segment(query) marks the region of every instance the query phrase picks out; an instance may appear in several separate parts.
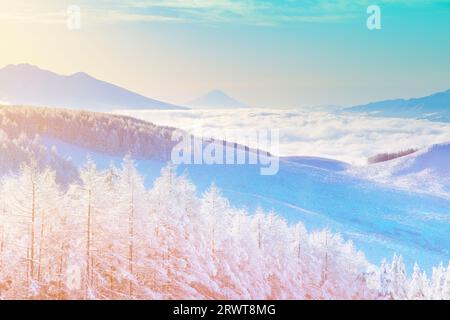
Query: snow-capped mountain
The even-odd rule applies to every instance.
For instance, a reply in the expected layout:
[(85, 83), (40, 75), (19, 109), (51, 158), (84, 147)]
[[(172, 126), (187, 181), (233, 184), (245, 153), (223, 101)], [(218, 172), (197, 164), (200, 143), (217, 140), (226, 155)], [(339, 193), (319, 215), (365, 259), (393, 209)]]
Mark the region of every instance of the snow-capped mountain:
[(70, 75), (61, 75), (27, 64), (20, 64), (18, 65), (8, 65), (0, 70), (0, 101), (9, 104), (43, 106), (77, 108), (99, 111), (118, 109), (179, 109), (180, 107), (143, 96), (120, 87), (97, 79), (85, 73), (81, 72)]
[(398, 187), (419, 192), (438, 194), (445, 197), (450, 198), (450, 143), (444, 143), (435, 145), (412, 154), (389, 161), (369, 165), (362, 167), (355, 167), (349, 168), (348, 172), (353, 175), (363, 178)]
[(422, 118), (437, 121), (450, 121), (450, 90), (440, 92), (427, 96), (418, 98), (406, 99), (397, 99), (374, 102), (365, 105), (355, 106), (347, 109), (345, 111), (370, 113), (375, 115), (389, 117), (414, 118)]
[(188, 106), (196, 107), (213, 108), (243, 108), (247, 107), (245, 104), (231, 97), (222, 91), (220, 90), (214, 90), (209, 92), (195, 100), (187, 103)]

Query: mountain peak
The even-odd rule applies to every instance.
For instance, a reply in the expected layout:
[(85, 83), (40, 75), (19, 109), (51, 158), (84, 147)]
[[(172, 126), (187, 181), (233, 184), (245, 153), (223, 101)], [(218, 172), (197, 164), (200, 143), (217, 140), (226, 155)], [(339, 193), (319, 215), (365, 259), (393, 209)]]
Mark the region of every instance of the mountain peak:
[(1, 69), (0, 70), (6, 70), (10, 71), (14, 70), (29, 71), (43, 71), (43, 70), (34, 65), (33, 65), (26, 63), (21, 63), (19, 64), (10, 64)]
[(217, 89), (213, 90), (212, 90), (205, 94), (207, 95), (211, 95), (224, 96), (229, 96), (226, 93), (221, 90)]
[(10, 64), (5, 67), (6, 68), (37, 68), (37, 66), (26, 63), (20, 63), (18, 64)]
[(88, 74), (84, 72), (77, 72), (69, 76), (72, 78), (83, 79), (93, 79), (93, 77)]
[(224, 91), (217, 89), (210, 91), (199, 98), (195, 100), (188, 103), (187, 104), (194, 107), (203, 107), (224, 108), (242, 108), (246, 107), (246, 105), (235, 99), (224, 92)]

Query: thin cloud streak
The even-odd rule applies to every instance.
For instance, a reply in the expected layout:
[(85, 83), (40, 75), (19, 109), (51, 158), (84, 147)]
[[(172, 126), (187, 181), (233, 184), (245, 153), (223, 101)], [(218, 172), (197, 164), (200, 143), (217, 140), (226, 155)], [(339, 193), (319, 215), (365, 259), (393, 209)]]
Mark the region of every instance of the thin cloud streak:
[[(304, 22), (314, 23), (337, 22), (355, 18), (365, 13), (365, 9), (371, 2), (367, 0), (353, 1), (262, 1), (244, 0), (240, 1), (224, 0), (198, 0), (194, 1), (178, 0), (127, 1), (105, 0), (95, 2), (85, 0), (78, 3), (87, 21), (91, 23), (107, 21), (111, 23), (118, 22), (175, 22), (198, 23), (231, 23), (266, 26), (274, 26), (282, 24)], [(65, 7), (60, 3), (48, 1), (47, 5), (19, 1), (12, 5), (0, 2), (0, 7), (3, 13), (0, 17), (0, 22), (35, 23), (63, 23), (65, 16)], [(411, 1), (406, 4), (402, 1), (394, 0), (379, 0), (378, 5), (391, 4), (403, 4), (407, 6), (438, 4), (446, 3), (441, 0)], [(56, 11), (50, 11), (49, 7)]]

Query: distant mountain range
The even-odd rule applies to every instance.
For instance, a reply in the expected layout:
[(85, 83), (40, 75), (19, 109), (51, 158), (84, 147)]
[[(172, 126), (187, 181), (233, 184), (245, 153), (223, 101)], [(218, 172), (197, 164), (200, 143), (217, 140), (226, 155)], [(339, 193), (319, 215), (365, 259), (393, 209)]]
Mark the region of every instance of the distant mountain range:
[(149, 98), (112, 84), (98, 80), (87, 74), (82, 72), (77, 73), (67, 76), (58, 74), (27, 64), (21, 64), (17, 65), (8, 65), (0, 70), (0, 102), (9, 104), (73, 108), (78, 109), (85, 109), (97, 111), (105, 111), (117, 109), (180, 109), (181, 107)]
[(375, 102), (364, 105), (356, 106), (347, 109), (345, 111), (370, 113), (375, 115), (389, 117), (414, 118), (428, 119), (429, 120), (450, 122), (450, 90), (437, 93), (424, 97), (408, 99), (398, 99)]
[(188, 106), (195, 107), (218, 108), (243, 108), (247, 107), (245, 104), (231, 97), (222, 91), (220, 90), (213, 90), (193, 101), (187, 103)]

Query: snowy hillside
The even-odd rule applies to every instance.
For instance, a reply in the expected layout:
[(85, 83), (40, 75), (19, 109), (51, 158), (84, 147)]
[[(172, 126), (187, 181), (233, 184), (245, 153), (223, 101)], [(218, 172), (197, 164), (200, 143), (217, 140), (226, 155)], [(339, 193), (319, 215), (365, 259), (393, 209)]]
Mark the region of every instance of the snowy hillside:
[[(341, 163), (326, 159), (300, 158), (280, 159), (280, 172), (273, 176), (261, 176), (258, 165), (180, 165), (176, 172), (186, 174), (187, 178), (175, 178), (174, 169), (159, 171), (166, 166), (169, 151), (173, 143), (169, 138), (173, 129), (122, 116), (52, 109), (16, 107), (1, 107), (0, 112), (2, 147), (2, 188), (0, 203), (4, 209), (2, 218), (7, 251), (2, 253), (12, 265), (21, 265), (24, 269), (11, 275), (11, 267), (0, 269), (0, 295), (23, 296), (31, 287), (30, 295), (39, 298), (60, 297), (103, 298), (107, 297), (188, 298), (271, 298), (290, 297), (317, 298), (368, 297), (391, 298), (443, 296), (445, 287), (436, 286), (448, 272), (438, 264), (449, 260), (450, 200), (398, 190), (347, 175)], [(19, 237), (31, 229), (21, 229), (33, 212), (41, 214), (57, 214), (58, 220), (46, 215), (39, 218), (57, 225), (46, 230), (36, 221), (35, 230), (44, 233), (32, 241), (29, 237)], [(129, 222), (130, 206), (136, 209), (137, 228), (136, 259), (130, 262), (124, 246), (129, 245), (125, 220)], [(214, 217), (212, 209), (199, 209), (207, 203), (214, 183), (228, 200), (214, 200), (214, 204), (230, 202)], [(73, 290), (56, 290), (64, 284), (66, 273), (79, 272), (80, 286)], [(34, 211), (27, 201), (35, 186), (43, 196)], [(73, 230), (73, 236), (81, 241), (54, 242), (64, 230)], [(306, 227), (300, 246), (290, 235), (297, 232), (299, 223)], [(27, 248), (42, 248), (42, 254), (35, 250), (36, 264), (27, 262)], [(403, 257), (405, 265), (396, 257), (391, 264), (376, 268), (384, 258), (391, 259), (395, 252)], [(85, 250), (86, 222), (91, 221), (90, 249)], [(65, 271), (50, 270), (44, 276), (36, 270), (47, 270), (49, 265), (58, 266)], [(145, 219), (157, 220), (151, 224), (151, 233), (138, 229), (149, 225)], [(413, 265), (416, 261), (427, 271), (428, 279)], [(131, 154), (136, 160), (135, 165), (128, 157), (122, 165), (125, 154)], [(22, 163), (34, 158), (38, 161), (24, 167)], [(356, 279), (361, 280), (362, 292), (360, 286), (349, 285)], [(347, 241), (366, 254), (364, 259)], [(13, 213), (23, 211), (19, 222)], [(407, 281), (406, 270), (414, 276)], [(132, 180), (127, 175), (133, 172), (137, 167)], [(88, 212), (92, 212), (95, 218), (88, 218)], [(66, 182), (56, 187), (53, 182)], [(136, 186), (125, 185), (135, 180)], [(262, 283), (262, 287), (254, 287), (254, 283)], [(172, 246), (181, 241), (184, 246)], [(56, 171), (56, 176), (45, 167)], [(150, 217), (143, 213), (154, 212)]]
[[(55, 140), (69, 143), (73, 149), (88, 150), (100, 152), (107, 157), (129, 154), (138, 159), (156, 159), (164, 162), (169, 159), (170, 151), (175, 142), (170, 141), (173, 129), (165, 127), (159, 127), (146, 122), (126, 117), (113, 116), (101, 113), (93, 113), (80, 111), (19, 106), (0, 106), (0, 176), (11, 173), (18, 172), (21, 164), (31, 159), (36, 159), (41, 168), (48, 166), (55, 170), (57, 181), (62, 184), (67, 184), (77, 179), (78, 171), (73, 159), (78, 159), (79, 152), (61, 152), (51, 145), (44, 142)], [(85, 154), (83, 160), (87, 159)]]
[(294, 163), (301, 165), (312, 166), (310, 167), (320, 168), (332, 171), (343, 171), (350, 167), (350, 165), (344, 162), (339, 161), (331, 159), (321, 158), (317, 157), (295, 156), (289, 157), (282, 157), (281, 160)]
[(128, 153), (138, 158), (155, 159), (166, 161), (174, 144), (171, 139), (173, 128), (157, 126), (150, 123), (123, 116), (117, 116), (99, 113), (71, 110), (27, 107), (21, 106), (0, 106), (0, 128), (11, 140), (23, 135), (33, 139), (37, 136), (49, 137), (70, 143), (77, 146), (111, 155), (123, 155)]
[(448, 144), (438, 144), (407, 156), (385, 162), (362, 167), (353, 167), (348, 170), (349, 173), (355, 176), (376, 181), (382, 183), (399, 187), (408, 190), (439, 195), (450, 199), (450, 143)]
[(182, 108), (166, 103), (148, 98), (112, 84), (98, 80), (85, 73), (81, 72), (67, 76), (40, 69), (38, 67), (25, 64), (18, 65), (8, 65), (0, 70), (0, 102), (11, 104), (42, 106), (62, 107), (82, 109), (87, 109), (95, 111), (103, 111), (117, 109), (180, 109)]
[(119, 168), (112, 166), (100, 172), (91, 160), (80, 169), (80, 180), (64, 192), (59, 188), (51, 171), (37, 169), (35, 165), (24, 166), (19, 175), (3, 179), (0, 184), (0, 233), (0, 298), (5, 299), (399, 299), (448, 298), (450, 269), (439, 265), (428, 278), (416, 265), (411, 277), (407, 276), (402, 259), (396, 256), (390, 264), (383, 262), (380, 268), (372, 267), (350, 242), (344, 242), (340, 236), (324, 231), (308, 233), (302, 224), (289, 225), (277, 215), (259, 210), (252, 213), (232, 207), (213, 184), (199, 197), (194, 186), (185, 176), (177, 176), (171, 166), (164, 168), (151, 189), (146, 189), (133, 161), (127, 157)]
[[(255, 210), (259, 207), (276, 211), (291, 223), (303, 222), (310, 231), (327, 227), (334, 232), (340, 232), (345, 238), (353, 241), (367, 256), (372, 263), (379, 264), (383, 258), (389, 258), (395, 253), (402, 254), (410, 271), (416, 260), (427, 270), (441, 261), (447, 261), (450, 256), (448, 244), (450, 237), (447, 231), (450, 226), (450, 202), (444, 199), (408, 191), (400, 191), (388, 185), (382, 185), (351, 176), (337, 169), (335, 161), (300, 161), (290, 161), (280, 160), (280, 172), (274, 176), (260, 176), (260, 167), (248, 165), (213, 166), (209, 165), (180, 165), (178, 171), (187, 173), (200, 192), (205, 191), (213, 181), (235, 205)], [(146, 186), (150, 187), (159, 174), (160, 169), (165, 166), (171, 143), (169, 139), (172, 129), (155, 126), (146, 122), (127, 117), (90, 113), (44, 109), (23, 109), (10, 107), (2, 109), (3, 130), (17, 136), (19, 131), (25, 131), (32, 140), (35, 133), (41, 134), (37, 142), (48, 150), (52, 149), (62, 159), (69, 158), (76, 168), (82, 166), (89, 155), (101, 169), (107, 169), (112, 162), (119, 166), (124, 156), (129, 153), (137, 160), (138, 169), (146, 178)]]

